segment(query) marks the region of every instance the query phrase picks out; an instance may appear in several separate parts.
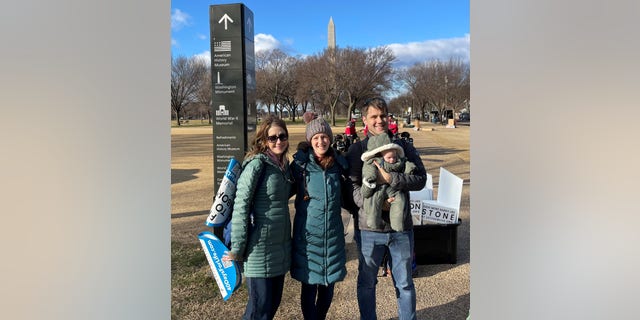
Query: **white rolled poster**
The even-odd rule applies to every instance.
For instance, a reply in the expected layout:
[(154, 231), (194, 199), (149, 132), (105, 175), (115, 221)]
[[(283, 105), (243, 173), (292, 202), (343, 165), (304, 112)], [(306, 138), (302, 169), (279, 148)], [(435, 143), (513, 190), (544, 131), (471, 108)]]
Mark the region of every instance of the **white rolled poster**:
[(211, 207), (209, 215), (204, 224), (209, 227), (218, 227), (223, 226), (231, 214), (233, 207), (236, 189), (237, 180), (241, 172), (242, 168), (240, 163), (232, 157), (227, 168), (224, 176), (220, 184)]

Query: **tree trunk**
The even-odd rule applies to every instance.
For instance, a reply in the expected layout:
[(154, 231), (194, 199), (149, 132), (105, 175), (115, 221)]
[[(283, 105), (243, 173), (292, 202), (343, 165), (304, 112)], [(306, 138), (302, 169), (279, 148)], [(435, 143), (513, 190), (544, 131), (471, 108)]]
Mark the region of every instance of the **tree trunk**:
[(180, 114), (178, 110), (176, 110), (176, 116), (177, 126), (181, 126), (180, 118), (179, 114)]

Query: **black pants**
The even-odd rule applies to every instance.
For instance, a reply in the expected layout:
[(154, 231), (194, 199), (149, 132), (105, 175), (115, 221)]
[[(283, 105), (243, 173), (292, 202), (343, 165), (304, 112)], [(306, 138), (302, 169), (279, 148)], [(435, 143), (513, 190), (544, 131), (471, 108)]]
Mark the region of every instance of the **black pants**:
[(334, 290), (334, 283), (327, 286), (319, 285), (313, 285), (302, 283), (301, 294), (301, 306), (303, 315), (305, 320), (323, 320), (325, 319), (333, 298)]
[(268, 278), (246, 278), (246, 282), (248, 289), (248, 301), (244, 315), (242, 319), (245, 320), (269, 320), (273, 319), (280, 304), (283, 291), (284, 279), (284, 275)]

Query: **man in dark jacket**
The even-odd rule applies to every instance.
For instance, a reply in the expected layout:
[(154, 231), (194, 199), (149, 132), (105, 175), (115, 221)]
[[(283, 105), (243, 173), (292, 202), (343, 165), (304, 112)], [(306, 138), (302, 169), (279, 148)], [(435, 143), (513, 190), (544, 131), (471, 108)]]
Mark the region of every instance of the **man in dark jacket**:
[[(405, 205), (403, 232), (393, 231), (389, 222), (389, 209), (388, 204), (383, 210), (382, 217), (383, 221), (382, 225), (372, 228), (367, 225), (363, 197), (361, 191), (363, 162), (360, 155), (367, 150), (368, 137), (375, 135), (386, 134), (392, 136), (388, 129), (388, 122), (387, 118), (388, 110), (386, 102), (381, 98), (374, 98), (366, 101), (362, 109), (363, 122), (368, 128), (367, 138), (352, 145), (347, 152), (346, 157), (349, 164), (349, 178), (352, 191), (353, 203), (348, 208), (354, 218), (354, 239), (358, 247), (359, 257), (357, 288), (357, 295), (361, 320), (377, 319), (375, 308), (376, 292), (377, 274), (386, 250), (389, 250), (391, 270), (395, 285), (399, 320), (416, 319), (416, 294), (412, 276), (413, 232), (413, 226), (408, 200)], [(426, 170), (419, 155), (414, 147), (401, 140), (393, 140), (402, 147), (407, 160), (415, 164), (416, 168), (410, 175), (400, 172), (387, 172), (378, 165), (379, 172), (377, 184), (388, 184), (391, 189), (406, 193), (406, 199), (409, 199), (409, 191), (417, 191), (423, 189), (426, 183)]]

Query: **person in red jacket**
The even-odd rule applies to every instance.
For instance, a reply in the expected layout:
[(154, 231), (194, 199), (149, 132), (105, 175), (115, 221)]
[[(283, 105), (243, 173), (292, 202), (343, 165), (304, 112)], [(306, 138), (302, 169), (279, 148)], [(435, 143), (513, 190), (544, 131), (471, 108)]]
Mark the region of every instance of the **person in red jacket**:
[(398, 126), (397, 122), (393, 116), (389, 116), (389, 120), (388, 129), (393, 135), (397, 134), (398, 130)]

